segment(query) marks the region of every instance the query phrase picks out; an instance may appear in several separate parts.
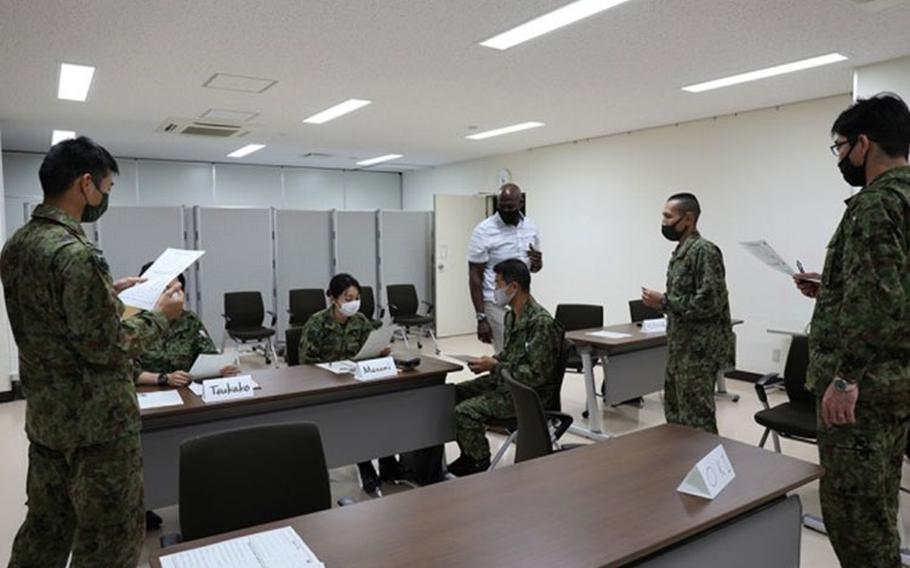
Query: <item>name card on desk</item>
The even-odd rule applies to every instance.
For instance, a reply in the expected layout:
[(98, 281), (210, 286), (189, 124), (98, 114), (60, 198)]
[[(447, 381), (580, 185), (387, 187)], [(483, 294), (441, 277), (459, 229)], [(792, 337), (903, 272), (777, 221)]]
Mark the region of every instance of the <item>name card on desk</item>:
[(642, 321), (641, 331), (644, 333), (665, 333), (667, 328), (667, 320), (664, 318), (657, 318), (655, 319), (650, 319)]
[(727, 455), (722, 445), (719, 445), (695, 465), (677, 489), (680, 492), (713, 500), (735, 477), (735, 473)]
[(397, 375), (397, 369), (393, 357), (389, 356), (381, 358), (373, 359), (357, 362), (354, 374), (355, 379), (363, 381), (392, 377)]
[(206, 380), (202, 384), (202, 398), (205, 403), (217, 402), (229, 400), (253, 397), (256, 384), (250, 375), (243, 375), (234, 377)]

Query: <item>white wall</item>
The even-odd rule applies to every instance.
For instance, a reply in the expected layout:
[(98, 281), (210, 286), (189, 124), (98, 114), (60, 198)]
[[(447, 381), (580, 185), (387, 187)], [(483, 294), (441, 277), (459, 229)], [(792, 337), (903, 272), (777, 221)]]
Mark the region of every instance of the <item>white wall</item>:
[[(113, 205), (163, 206), (184, 205), (266, 207), (297, 209), (401, 209), (401, 176), (396, 173), (306, 169), (301, 168), (224, 164), (212, 164), (121, 158), (117, 160), (121, 171), (110, 199)], [(7, 234), (11, 233), (24, 222), (24, 203), (41, 201), (42, 193), (37, 173), (44, 156), (38, 154), (3, 152), (6, 193), (5, 197)]]
[(793, 263), (799, 258), (808, 269), (821, 269), (826, 243), (840, 218), (849, 189), (841, 179), (830, 151), (829, 129), (837, 115), (851, 102), (846, 95), (763, 110), (536, 149), (524, 152), (406, 173), (403, 180), (404, 209), (432, 210), (434, 193), (471, 193), (496, 190), (498, 170), (509, 167), (515, 181), (528, 193), (529, 213), (541, 227), (545, 269), (534, 277), (533, 293), (552, 311), (561, 302), (603, 303), (606, 320), (612, 323), (628, 321), (627, 300), (639, 297), (641, 285), (663, 289), (667, 262), (673, 246), (660, 235), (660, 213), (666, 197), (681, 190), (696, 192), (702, 203), (701, 232), (724, 250), (733, 316), (747, 321), (738, 328), (738, 367), (760, 371), (780, 370), (782, 363), (772, 362), (773, 350), (786, 347), (786, 339), (765, 333), (767, 328), (802, 329), (810, 319), (813, 303), (799, 295), (789, 278), (764, 267), (745, 253), (738, 244), (739, 240), (766, 239)]
[(905, 57), (856, 68), (854, 76), (854, 94), (856, 98), (867, 98), (883, 91), (896, 93), (906, 101), (910, 101), (910, 57)]
[[(0, 393), (4, 393), (10, 391), (10, 377), (14, 367), (12, 363), (12, 357), (15, 352), (13, 342), (4, 300), (2, 283), (0, 283)], [(0, 245), (5, 241), (5, 205), (1, 200), (0, 203)], [(0, 160), (0, 197), (4, 196), (3, 166)], [(2, 133), (0, 133), (0, 151), (2, 151)]]

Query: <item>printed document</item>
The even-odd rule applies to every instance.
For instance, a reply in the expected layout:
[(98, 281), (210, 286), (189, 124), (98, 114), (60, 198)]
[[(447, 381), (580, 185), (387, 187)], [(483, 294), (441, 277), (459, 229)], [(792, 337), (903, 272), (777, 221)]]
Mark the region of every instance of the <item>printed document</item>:
[(292, 527), (282, 528), (233, 539), (214, 544), (160, 557), (162, 568), (233, 568), (237, 567), (254, 568), (324, 568), (324, 565), (304, 542)]
[(203, 255), (205, 251), (189, 250), (167, 248), (141, 276), (148, 279), (144, 282), (136, 285), (120, 293), (119, 297), (124, 304), (145, 310), (152, 310), (156, 302), (169, 283), (193, 264)]
[(792, 276), (795, 272), (791, 266), (763, 239), (758, 241), (748, 241), (739, 243), (749, 252), (768, 266), (775, 270)]
[(157, 391), (141, 393), (137, 393), (137, 397), (140, 409), (142, 410), (170, 406), (180, 405), (184, 404), (179, 392), (175, 390), (168, 390), (164, 391)]

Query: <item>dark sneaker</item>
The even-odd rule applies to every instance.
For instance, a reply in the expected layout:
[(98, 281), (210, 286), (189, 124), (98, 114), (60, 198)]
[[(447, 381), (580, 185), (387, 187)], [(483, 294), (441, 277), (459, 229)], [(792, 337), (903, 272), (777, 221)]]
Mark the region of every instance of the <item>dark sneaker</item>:
[(488, 457), (481, 460), (475, 460), (467, 456), (463, 455), (447, 466), (448, 473), (458, 477), (461, 477), (485, 471), (490, 467), (490, 458)]

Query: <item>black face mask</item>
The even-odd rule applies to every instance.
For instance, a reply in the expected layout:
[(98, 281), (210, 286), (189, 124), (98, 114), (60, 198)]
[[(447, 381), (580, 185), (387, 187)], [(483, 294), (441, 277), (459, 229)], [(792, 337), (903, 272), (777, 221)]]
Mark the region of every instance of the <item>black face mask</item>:
[(102, 200), (100, 204), (96, 206), (91, 205), (86, 199), (86, 204), (81, 217), (81, 223), (92, 223), (98, 220), (106, 211), (108, 207), (109, 198), (109, 194), (101, 192), (102, 194)]
[(682, 219), (672, 224), (668, 225), (662, 224), (661, 228), (662, 234), (667, 240), (674, 242), (680, 241), (685, 231), (679, 231), (676, 227)]
[(503, 222), (509, 225), (517, 225), (521, 218), (521, 214), (520, 210), (516, 210), (511, 211), (507, 211), (499, 210), (498, 213), (501, 218)]
[(865, 172), (866, 161), (868, 157), (868, 152), (861, 165), (857, 166), (851, 163), (848, 156), (852, 152), (855, 142), (850, 146), (850, 149), (842, 160), (838, 162), (838, 167), (844, 179), (850, 186), (857, 187), (863, 187), (866, 181)]

